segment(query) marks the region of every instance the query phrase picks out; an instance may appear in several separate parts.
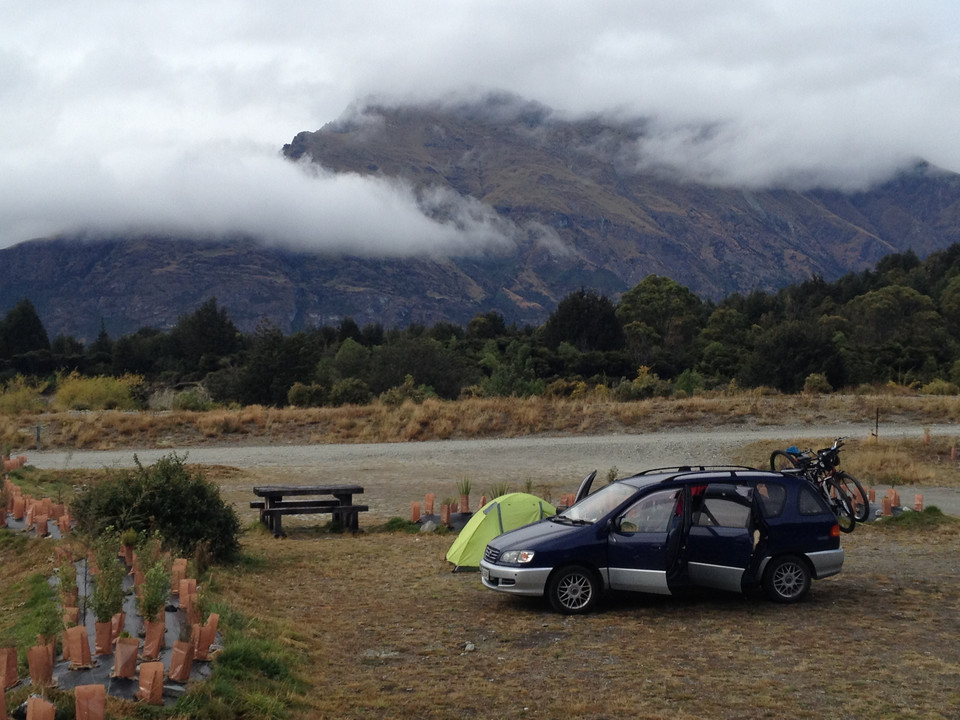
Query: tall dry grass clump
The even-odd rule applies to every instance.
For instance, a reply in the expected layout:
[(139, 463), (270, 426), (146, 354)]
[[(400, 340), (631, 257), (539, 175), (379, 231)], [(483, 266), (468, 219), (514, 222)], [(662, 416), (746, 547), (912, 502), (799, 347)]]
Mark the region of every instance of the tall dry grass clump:
[(58, 376), (56, 395), (52, 405), (59, 410), (106, 410), (110, 409), (129, 410), (136, 410), (140, 404), (134, 395), (143, 384), (143, 377), (134, 375), (125, 375), (119, 378), (100, 376), (90, 378), (81, 376), (75, 371), (66, 376)]
[(45, 408), (46, 404), (42, 396), (47, 387), (47, 383), (31, 380), (21, 375), (17, 375), (0, 388), (0, 415), (15, 415), (38, 412)]

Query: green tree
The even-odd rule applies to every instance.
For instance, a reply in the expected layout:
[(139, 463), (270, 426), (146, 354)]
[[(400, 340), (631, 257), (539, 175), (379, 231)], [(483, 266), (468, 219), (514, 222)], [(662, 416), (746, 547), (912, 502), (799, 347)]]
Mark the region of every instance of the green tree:
[(581, 352), (617, 350), (624, 347), (625, 341), (623, 330), (617, 317), (615, 307), (609, 299), (592, 291), (581, 288), (561, 300), (542, 328), (544, 345), (555, 351), (561, 343), (568, 343)]
[(35, 351), (50, 351), (50, 343), (45, 329), (30, 299), (24, 298), (7, 313), (4, 319), (0, 324), (0, 357), (9, 358)]
[(241, 346), (241, 335), (225, 309), (217, 306), (216, 298), (211, 297), (193, 312), (179, 317), (177, 323), (170, 332), (170, 340), (175, 353), (184, 364), (184, 369), (188, 372), (202, 371), (207, 372), (214, 370), (219, 366), (219, 360), (238, 352)]
[(653, 367), (659, 373), (673, 376), (684, 368), (692, 366), (697, 353), (695, 345), (707, 309), (699, 298), (689, 290), (670, 278), (650, 275), (622, 296), (616, 314), (622, 323), (628, 349), (636, 365)]
[(335, 369), (341, 378), (355, 378), (364, 379), (367, 375), (370, 357), (370, 350), (362, 345), (356, 340), (348, 337), (341, 344), (334, 358), (333, 363)]

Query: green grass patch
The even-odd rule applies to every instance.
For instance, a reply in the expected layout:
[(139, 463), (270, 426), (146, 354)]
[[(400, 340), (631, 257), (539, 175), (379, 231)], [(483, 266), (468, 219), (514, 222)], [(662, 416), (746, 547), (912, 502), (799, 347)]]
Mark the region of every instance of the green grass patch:
[(219, 613), (224, 646), (214, 661), (212, 678), (196, 686), (176, 704), (174, 711), (179, 715), (200, 720), (217, 720), (229, 718), (251, 718), (267, 720), (280, 720), (286, 717), (294, 702), (291, 698), (306, 691), (306, 686), (296, 675), (293, 668), (298, 662), (297, 656), (275, 640), (264, 636), (263, 629), (229, 608), (213, 603), (212, 610)]
[[(0, 647), (16, 646), (18, 651), (18, 663), (21, 676), (27, 675), (27, 649), (36, 644), (37, 635), (50, 636), (58, 634), (63, 628), (62, 622), (56, 600), (55, 589), (49, 584), (44, 574), (33, 574), (19, 582), (13, 583), (3, 595), (3, 605), (13, 601), (18, 608), (15, 621), (0, 630)], [(11, 544), (4, 541), (5, 552)], [(4, 537), (10, 533), (0, 533)]]
[(955, 528), (960, 529), (960, 519), (946, 515), (937, 506), (929, 506), (920, 512), (908, 511), (901, 512), (899, 515), (882, 518), (876, 521), (875, 525), (879, 528), (887, 528), (920, 531), (938, 530), (944, 528)]

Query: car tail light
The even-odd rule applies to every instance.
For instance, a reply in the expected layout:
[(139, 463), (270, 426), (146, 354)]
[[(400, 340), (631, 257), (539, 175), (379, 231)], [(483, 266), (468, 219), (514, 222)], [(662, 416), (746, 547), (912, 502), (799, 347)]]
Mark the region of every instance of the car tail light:
[(832, 527), (830, 533), (830, 538), (840, 538), (840, 531), (839, 524), (835, 523)]

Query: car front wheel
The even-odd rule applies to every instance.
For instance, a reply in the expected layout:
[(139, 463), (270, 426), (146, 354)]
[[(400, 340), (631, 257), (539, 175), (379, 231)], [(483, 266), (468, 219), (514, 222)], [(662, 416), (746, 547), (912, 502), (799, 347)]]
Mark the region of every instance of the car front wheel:
[(798, 556), (788, 555), (773, 559), (764, 572), (763, 581), (763, 586), (769, 598), (775, 602), (786, 603), (793, 603), (802, 599), (809, 590), (811, 579), (810, 572), (806, 564)]
[(566, 614), (580, 614), (588, 612), (592, 609), (598, 600), (601, 589), (600, 582), (596, 575), (586, 567), (576, 565), (563, 568), (555, 573), (548, 584), (547, 591), (548, 600), (556, 611)]

